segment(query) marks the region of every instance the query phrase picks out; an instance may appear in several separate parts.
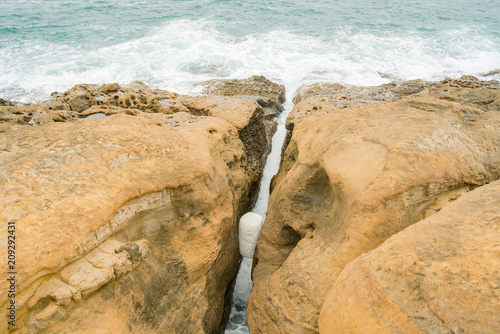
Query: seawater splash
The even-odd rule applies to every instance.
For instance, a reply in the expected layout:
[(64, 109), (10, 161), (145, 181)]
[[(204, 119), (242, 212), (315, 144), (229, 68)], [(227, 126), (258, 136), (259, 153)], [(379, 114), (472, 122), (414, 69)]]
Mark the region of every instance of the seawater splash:
[(0, 97), (23, 102), (32, 102), (48, 98), (53, 91), (64, 91), (79, 83), (95, 83), (118, 82), (123, 84), (138, 80), (155, 87), (188, 94), (199, 94), (202, 88), (196, 85), (205, 80), (217, 78), (244, 78), (254, 75), (263, 75), (270, 79), (287, 85), (304, 84), (320, 81), (340, 82), (361, 85), (378, 85), (391, 81), (380, 76), (378, 72), (389, 74), (396, 80), (420, 79), (435, 80), (467, 74), (478, 75), (500, 67), (500, 37), (485, 35), (481, 31), (466, 27), (432, 32), (413, 30), (376, 31), (355, 29), (344, 26), (330, 28), (327, 35), (312, 35), (296, 30), (275, 30), (249, 34), (238, 37), (218, 28), (223, 22), (206, 19), (197, 20), (177, 19), (150, 30), (143, 36), (113, 44), (89, 48), (85, 45), (72, 44), (36, 39), (5, 39), (0, 33)]
[[(270, 196), (270, 184), (273, 176), (277, 174), (280, 166), (282, 149), (286, 135), (286, 120), (288, 115), (293, 108), (293, 104), (292, 99), (297, 87), (287, 87), (287, 99), (284, 105), (284, 111), (277, 118), (277, 129), (272, 139), (272, 148), (270, 153), (267, 158), (263, 171), (259, 191), (255, 205), (252, 211), (260, 215), (265, 219), (267, 212), (269, 196)], [(247, 258), (243, 258), (236, 280), (233, 296), (233, 302), (229, 321), (225, 333), (228, 334), (242, 334), (249, 333), (246, 317), (247, 302), (252, 289), (251, 272), (252, 264), (252, 260)]]

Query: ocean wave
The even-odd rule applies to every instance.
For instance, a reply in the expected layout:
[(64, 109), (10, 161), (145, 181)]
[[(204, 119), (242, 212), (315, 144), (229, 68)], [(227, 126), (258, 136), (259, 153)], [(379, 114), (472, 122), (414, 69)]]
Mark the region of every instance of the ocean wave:
[(421, 79), (434, 80), (466, 74), (478, 75), (500, 67), (500, 45), (494, 37), (486, 36), (471, 28), (460, 28), (430, 33), (416, 30), (403, 32), (397, 31), (372, 32), (340, 26), (329, 30), (328, 35), (311, 35), (300, 31), (280, 30), (250, 34), (238, 37), (224, 32), (218, 28), (226, 22), (206, 19), (196, 20), (176, 19), (155, 29), (145, 36), (109, 46), (92, 49), (74, 44), (68, 45), (33, 39), (21, 42), (10, 39), (0, 40), (4, 47), (0, 49), (0, 73), (0, 97), (28, 102), (46, 98), (54, 91), (63, 91), (78, 83), (130, 82), (140, 80), (154, 87), (190, 94), (200, 94), (199, 82), (214, 78), (241, 78), (253, 75), (264, 75), (293, 89), (300, 85), (316, 81), (329, 81), (363, 85), (377, 85), (390, 81), (380, 76), (379, 71), (388, 74), (395, 80)]

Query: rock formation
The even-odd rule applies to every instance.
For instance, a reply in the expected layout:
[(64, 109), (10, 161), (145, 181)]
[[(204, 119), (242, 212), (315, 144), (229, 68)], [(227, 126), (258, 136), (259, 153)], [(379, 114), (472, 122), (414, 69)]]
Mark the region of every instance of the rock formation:
[[(223, 79), (211, 80), (200, 84), (205, 87), (204, 93), (210, 96), (234, 96), (251, 98), (257, 102), (262, 108), (262, 113), (255, 114), (256, 120), (252, 123), (260, 126), (249, 127), (241, 132), (242, 139), (246, 144), (247, 155), (251, 163), (257, 171), (261, 171), (267, 158), (272, 146), (272, 138), (276, 130), (276, 124), (275, 119), (283, 110), (283, 103), (285, 100), (285, 87), (270, 81), (262, 76), (253, 76), (247, 79), (237, 80), (239, 79), (227, 80)], [(252, 195), (258, 193), (259, 180), (261, 176), (260, 172), (255, 172), (252, 178), (254, 186), (252, 189)]]
[[(382, 101), (391, 102), (407, 96), (419, 93), (430, 87), (441, 87), (444, 83), (454, 87), (478, 88), (483, 87), (492, 89), (499, 88), (499, 82), (495, 80), (484, 81), (476, 78), (470, 75), (466, 75), (458, 79), (447, 78), (438, 84), (418, 79), (398, 83), (394, 82), (377, 86), (359, 86), (344, 84), (323, 82), (301, 87), (299, 89), (294, 98), (294, 102), (298, 103), (305, 98), (320, 95), (336, 96), (341, 95), (347, 96), (350, 100), (356, 99), (359, 105), (363, 105), (367, 103), (379, 103)], [(495, 71), (492, 71), (492, 76)]]
[[(139, 82), (128, 85), (77, 85), (65, 93), (53, 93), (49, 100), (30, 105), (0, 100), (0, 220), (16, 221), (17, 287), (17, 321), (14, 333), (218, 333), (223, 322), (239, 260), (236, 222), (252, 203), (274, 126), (272, 119), (283, 110), (284, 87), (257, 76), (242, 80), (215, 80), (204, 83), (206, 96), (194, 97), (153, 89)], [(288, 134), (279, 173), (273, 180), (268, 214), (254, 255), (253, 288), (248, 307), (248, 322), (252, 333), (411, 332), (498, 332), (498, 248), (500, 153), (500, 83), (467, 76), (435, 83), (416, 81), (367, 87), (323, 83), (302, 88), (294, 99), (297, 103), (287, 121)], [(3, 293), (0, 306), (5, 309), (9, 299)], [(0, 280), (0, 291), (5, 291), (8, 283)], [(2, 333), (8, 329), (3, 321)]]
[[(309, 97), (317, 95), (332, 95), (343, 94), (352, 98), (359, 99), (377, 101), (393, 101), (401, 97), (417, 93), (432, 85), (434, 83), (421, 80), (413, 80), (400, 83), (390, 83), (377, 86), (359, 86), (344, 84), (323, 82), (301, 87), (294, 98), (294, 102), (298, 103), (306, 97)], [(367, 101), (358, 101), (362, 103)]]
[[(37, 333), (184, 333), (215, 333), (219, 331), (239, 260), (237, 233), (237, 220), (249, 208), (253, 174), (261, 172), (248, 159), (249, 143), (245, 143), (244, 129), (257, 127), (262, 109), (254, 99), (241, 97), (190, 97), (148, 88), (139, 82), (128, 87), (115, 84), (101, 85), (77, 85), (67, 92), (53, 94), (50, 100), (33, 105), (0, 107), (3, 122), (0, 128), (0, 220), (16, 222), (18, 287), (16, 332)], [(84, 117), (101, 113), (105, 118), (78, 122)], [(2, 294), (0, 304), (3, 309), (8, 301), (6, 294)], [(0, 291), (6, 291), (6, 280), (0, 282)], [(6, 323), (2, 322), (0, 331), (7, 332)], [(0, 275), (5, 278), (5, 266)]]
[(274, 83), (268, 80), (263, 76), (253, 76), (249, 78), (240, 80), (236, 79), (230, 80), (220, 79), (212, 80), (202, 83), (202, 86), (206, 87), (205, 93), (209, 95), (228, 96), (253, 96), (258, 97), (264, 100), (268, 99), (274, 103), (283, 103), (285, 100), (285, 86)]
[(417, 223), (390, 238), (377, 248), (361, 256), (347, 265), (333, 286), (322, 308), (319, 323), (320, 333), (483, 333), (500, 333), (500, 180), (466, 194), (431, 217)]
[(253, 258), (255, 248), (260, 232), (261, 228), (263, 224), (263, 218), (259, 214), (252, 212), (248, 212), (241, 217), (239, 224), (239, 246), (240, 254), (244, 257), (251, 259)]
[(500, 178), (500, 90), (496, 81), (484, 82), (472, 77), (466, 77), (456, 80), (448, 79), (440, 83), (420, 85), (409, 92), (374, 99), (386, 88), (364, 89), (364, 93), (358, 96), (359, 89), (355, 89), (352, 97), (347, 89), (340, 92), (313, 92), (311, 96), (303, 95), (288, 118), (288, 128), (292, 130), (284, 154), (280, 170), (274, 181), (268, 213), (255, 253), (253, 275), (254, 285), (247, 313), (250, 330), (256, 333), (317, 333), (319, 313), (327, 295), (346, 265), (364, 253), (376, 248), (388, 238), (415, 223), (432, 215), (468, 191)]

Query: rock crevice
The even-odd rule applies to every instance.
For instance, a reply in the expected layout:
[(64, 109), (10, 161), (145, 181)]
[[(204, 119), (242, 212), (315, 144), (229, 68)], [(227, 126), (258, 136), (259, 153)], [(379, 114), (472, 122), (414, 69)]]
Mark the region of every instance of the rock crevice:
[[(249, 134), (264, 129), (264, 109), (253, 98), (219, 96), (189, 97), (150, 88), (139, 82), (130, 86), (108, 85), (77, 85), (64, 94), (55, 93), (49, 101), (27, 106), (0, 106), (2, 115), (0, 146), (1, 217), (15, 220), (21, 228), (18, 233), (20, 250), (18, 316), (15, 331), (37, 333), (86, 333), (98, 330), (113, 333), (202, 332), (217, 333), (224, 319), (224, 310), (238, 266), (237, 221), (250, 205), (252, 182), (261, 171), (266, 142), (264, 133), (255, 143)], [(98, 113), (105, 114), (104, 118), (76, 122), (79, 118)], [(34, 122), (37, 126), (28, 125), (28, 118)]]
[(466, 196), (468, 192), (500, 178), (500, 123), (499, 112), (500, 90), (496, 81), (481, 81), (468, 76), (454, 80), (448, 79), (438, 83), (415, 82), (377, 87), (354, 87), (335, 84), (303, 89), (287, 121), (290, 130), (290, 140), (284, 152), (281, 167), (273, 182), (267, 218), (257, 245), (253, 271), (254, 287), (250, 296), (247, 314), (250, 332), (281, 333), (317, 333), (319, 315), (328, 293), (346, 266), (361, 255), (380, 246), (385, 240), (424, 219), (438, 215), (448, 206)]

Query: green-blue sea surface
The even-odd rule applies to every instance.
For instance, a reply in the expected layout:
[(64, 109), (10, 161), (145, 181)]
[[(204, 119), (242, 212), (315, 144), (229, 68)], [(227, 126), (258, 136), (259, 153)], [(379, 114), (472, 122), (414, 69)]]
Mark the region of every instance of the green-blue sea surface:
[(412, 1), (391, 0), (353, 1), (204, 0), (153, 1), (110, 0), (71, 1), (44, 0), (0, 0), (0, 97), (26, 102), (47, 98), (51, 92), (65, 90), (78, 83), (128, 82), (139, 80), (156, 87), (186, 93), (198, 93), (197, 82), (213, 78), (238, 78), (261, 74), (285, 84), (291, 90), (305, 83), (324, 80), (366, 85), (387, 83), (377, 72), (389, 74), (396, 80), (420, 78), (432, 80), (469, 74), (479, 75), (500, 67), (500, 2), (495, 0), (463, 1), (426, 0)]

